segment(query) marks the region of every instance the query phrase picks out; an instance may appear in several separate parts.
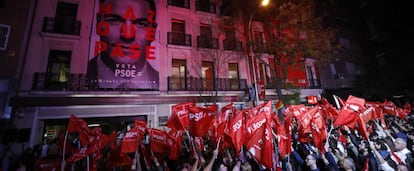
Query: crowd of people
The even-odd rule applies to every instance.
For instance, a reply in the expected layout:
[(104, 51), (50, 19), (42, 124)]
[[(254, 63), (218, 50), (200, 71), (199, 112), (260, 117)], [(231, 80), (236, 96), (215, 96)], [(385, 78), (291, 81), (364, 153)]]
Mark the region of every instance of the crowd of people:
[[(122, 146), (126, 137), (136, 134), (129, 134), (131, 130), (121, 130), (112, 135), (104, 136), (94, 139), (108, 139), (104, 142), (99, 140), (100, 147), (91, 144), (94, 130), (88, 130), (89, 143), (83, 147), (81, 132), (75, 132), (85, 128), (78, 126), (74, 132), (69, 134), (66, 147), (62, 144), (63, 136), (53, 141), (28, 149), (12, 164), (9, 151), (6, 147), (1, 154), (2, 164), (2, 171), (11, 170), (61, 170), (61, 166), (66, 170), (180, 170), (201, 170), (205, 171), (212, 170), (262, 170), (305, 171), (339, 170), (354, 171), (358, 170), (381, 171), (408, 171), (414, 169), (413, 151), (414, 147), (414, 116), (412, 112), (402, 115), (388, 114), (389, 110), (384, 110), (383, 117), (371, 117), (369, 121), (364, 124), (365, 132), (358, 123), (336, 125), (339, 115), (333, 118), (323, 117), (324, 123), (323, 127), (327, 130), (326, 136), (323, 140), (322, 144), (316, 141), (322, 134), (311, 133), (303, 134), (303, 122), (298, 114), (292, 118), (291, 127), (285, 135), (289, 134), (289, 143), (284, 145), (280, 143), (282, 134), (273, 128), (273, 138), (271, 152), (271, 166), (263, 163), (264, 159), (257, 158), (258, 151), (253, 150), (246, 139), (240, 149), (224, 136), (215, 139), (208, 135), (214, 134), (210, 128), (208, 133), (201, 137), (194, 137), (192, 133), (184, 133), (177, 136), (180, 147), (176, 157), (171, 157), (173, 148), (168, 146), (168, 151), (161, 152), (153, 147), (154, 135), (154, 128), (145, 128), (144, 132), (138, 132), (142, 129), (136, 129), (139, 141), (135, 146), (134, 152), (125, 152)], [(252, 144), (262, 149), (261, 153), (267, 152), (263, 144), (264, 139), (259, 139), (259, 144)], [(272, 112), (278, 118), (288, 117), (286, 112), (279, 111), (279, 115)], [(167, 144), (171, 144), (169, 138), (164, 139), (160, 133), (158, 137)], [(214, 119), (210, 124), (215, 128), (220, 127)], [(171, 131), (160, 131), (173, 135), (174, 129), (167, 128)], [(62, 155), (65, 155), (66, 163), (62, 163)], [(318, 106), (307, 106), (306, 108), (321, 108)], [(311, 125), (311, 130), (315, 129), (316, 125)], [(260, 127), (256, 121), (255, 129)], [(229, 124), (228, 127), (234, 127), (234, 124)], [(102, 135), (99, 129), (96, 134)], [(288, 105), (285, 111), (290, 110)], [(87, 151), (97, 148), (95, 151)], [(73, 156), (79, 157), (74, 160)], [(347, 107), (343, 107), (339, 112)], [(249, 139), (254, 139), (251, 135)]]

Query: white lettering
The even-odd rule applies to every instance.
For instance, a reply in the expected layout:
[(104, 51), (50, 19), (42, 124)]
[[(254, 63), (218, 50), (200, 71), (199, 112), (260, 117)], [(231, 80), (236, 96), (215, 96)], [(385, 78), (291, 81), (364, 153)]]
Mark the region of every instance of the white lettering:
[(263, 119), (257, 122), (252, 124), (252, 125), (253, 126), (248, 128), (248, 132), (251, 133), (260, 128), (266, 121), (266, 119)]
[(127, 138), (137, 137), (138, 135), (138, 133), (136, 132), (127, 132), (125, 135), (126, 139)]
[(159, 135), (153, 135), (153, 138), (156, 140), (164, 141), (167, 139), (163, 136)]
[(235, 132), (241, 128), (242, 124), (242, 120), (238, 120), (232, 127), (233, 127), (233, 131)]
[(189, 117), (191, 119), (195, 119), (193, 120), (198, 121), (202, 119), (203, 117), (204, 119), (204, 112), (200, 112), (198, 113), (190, 114)]

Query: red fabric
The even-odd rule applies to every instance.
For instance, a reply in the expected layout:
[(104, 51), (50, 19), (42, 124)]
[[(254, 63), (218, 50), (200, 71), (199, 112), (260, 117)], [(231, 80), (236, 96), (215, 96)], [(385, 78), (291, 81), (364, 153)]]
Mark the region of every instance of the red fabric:
[(168, 120), (166, 124), (168, 127), (173, 128), (178, 130), (182, 130), (188, 127), (189, 126), (189, 122), (188, 118), (189, 112), (188, 108), (192, 106), (196, 106), (194, 102), (184, 102), (186, 103), (182, 103), (172, 106), (171, 111), (171, 115)]
[(266, 168), (273, 168), (273, 161), (274, 163), (273, 156), (274, 152), (273, 139), (272, 129), (270, 125), (270, 122), (266, 122), (265, 127), (265, 129), (263, 137), (264, 144), (263, 145), (263, 150), (261, 162)]
[(369, 171), (369, 158), (367, 158), (364, 163), (363, 171)]
[(339, 113), (339, 111), (334, 107), (333, 106), (333, 105), (328, 102), (326, 98), (322, 97), (322, 101), (321, 108), (323, 111), (323, 115), (329, 119), (333, 119), (337, 117)]
[(392, 115), (396, 115), (396, 110), (397, 106), (391, 101), (385, 101), (383, 107), (383, 111), (388, 114)]
[[(246, 127), (244, 135), (245, 139), (245, 144), (246, 146), (246, 142), (253, 141), (255, 142), (259, 140), (260, 139), (253, 139), (256, 138), (262, 138), (264, 131), (266, 121), (266, 116), (264, 112), (262, 112), (246, 121)], [(261, 136), (254, 136), (258, 134)]]
[(313, 116), (311, 123), (312, 123), (312, 135), (313, 141), (316, 147), (323, 153), (325, 153), (324, 142), (327, 138), (327, 133), (325, 120), (320, 112), (316, 112)]
[(95, 157), (100, 157), (99, 152), (108, 144), (115, 141), (116, 135), (115, 131), (110, 135), (106, 135), (102, 133), (100, 128), (96, 128), (92, 130), (91, 129), (92, 135), (90, 138), (90, 144), (87, 146), (80, 149), (66, 160), (68, 163), (72, 163), (82, 159), (90, 155), (96, 153)]
[(317, 111), (318, 113), (318, 108), (316, 107), (312, 107), (312, 108), (304, 110), (297, 115), (296, 117), (298, 120), (301, 126), (301, 130), (304, 133), (311, 133), (311, 123), (312, 119)]
[(233, 116), (233, 113), (235, 109), (232, 102), (222, 108), (219, 113), (217, 117), (214, 122), (215, 124), (215, 141), (213, 142), (218, 142), (218, 139), (223, 136), (224, 133), (227, 128), (228, 130), (229, 121), (232, 114)]
[(334, 123), (335, 128), (336, 126), (347, 125), (350, 129), (354, 128), (355, 122), (357, 121), (359, 113), (364, 110), (365, 103), (365, 99), (360, 98), (353, 96), (349, 96), (346, 102), (344, 107), (341, 109), (339, 114), (338, 117)]
[(137, 130), (140, 136), (142, 137), (144, 135), (147, 130), (147, 123), (141, 120), (137, 119), (136, 118), (134, 126), (137, 127)]
[(139, 133), (138, 131), (138, 127), (134, 127), (127, 131), (127, 132), (123, 138), (121, 144), (121, 148), (120, 152), (123, 153), (131, 153), (137, 151), (139, 142), (140, 141), (142, 137)]
[(91, 131), (89, 127), (88, 128), (88, 123), (82, 119), (79, 118), (73, 115), (71, 115), (69, 122), (67, 131), (69, 132), (67, 133), (78, 132), (80, 141), (82, 145), (83, 146), (87, 146), (85, 145), (89, 144), (89, 138), (91, 135)]
[(172, 141), (166, 132), (153, 128), (150, 129), (148, 129), (149, 134), (150, 138), (150, 144), (151, 150), (155, 153), (165, 153), (168, 155), (170, 150), (170, 146), (171, 142), (168, 141)]
[(359, 126), (359, 130), (364, 138), (367, 140), (369, 140), (369, 134), (366, 127), (366, 122), (362, 115), (359, 115), (358, 119), (357, 121)]
[(235, 116), (232, 120), (229, 126), (229, 133), (228, 133), (236, 150), (237, 154), (239, 154), (244, 141), (244, 134), (243, 130), (245, 129), (244, 120), (244, 112), (242, 111), (237, 111)]
[[(278, 138), (277, 137), (278, 143), (278, 147), (280, 152), (280, 156), (283, 158), (285, 157), (292, 152), (291, 143), (291, 125), (292, 119), (290, 116), (289, 118), (285, 118), (284, 124), (281, 124), (280, 121), (278, 123), (280, 124), (276, 124), (276, 131)], [(276, 116), (277, 120), (279, 119)]]
[(381, 126), (385, 129), (387, 129), (386, 123), (384, 117), (383, 107), (384, 105), (383, 103), (375, 102), (366, 102), (366, 106), (369, 107), (374, 107), (375, 109), (374, 115), (375, 114), (374, 118), (379, 118), (380, 120)]
[(259, 114), (250, 119), (246, 123), (246, 129), (245, 136), (246, 138), (244, 144), (248, 150), (253, 156), (256, 160), (262, 164), (267, 168), (273, 168), (273, 143), (271, 130), (270, 123), (267, 121), (265, 112), (260, 112)]
[(178, 160), (180, 156), (182, 145), (183, 138), (182, 137), (182, 133), (183, 132), (179, 131), (174, 133), (169, 133), (170, 137), (174, 140), (172, 141), (170, 141), (170, 148), (171, 150), (169, 156), (168, 156), (170, 160)]
[(189, 107), (189, 112), (190, 112), (189, 116), (190, 126), (190, 133), (192, 136), (199, 137), (204, 136), (208, 132), (210, 127), (212, 124), (212, 122), (216, 115), (217, 105), (211, 105), (211, 106), (204, 108), (196, 106)]
[(121, 144), (121, 148), (120, 152), (123, 153), (130, 153), (134, 152), (138, 150), (138, 145), (142, 139), (143, 136), (146, 131), (147, 127), (147, 124), (143, 121), (136, 119), (135, 122), (134, 127), (127, 131), (127, 132), (123, 138)]

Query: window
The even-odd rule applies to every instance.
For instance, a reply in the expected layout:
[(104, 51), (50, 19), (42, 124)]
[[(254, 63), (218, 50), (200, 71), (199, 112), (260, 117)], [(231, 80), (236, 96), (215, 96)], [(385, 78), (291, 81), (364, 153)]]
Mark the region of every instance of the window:
[(173, 19), (172, 22), (172, 32), (168, 33), (168, 42), (169, 44), (180, 45), (191, 46), (191, 35), (187, 35), (185, 29), (185, 21), (181, 20)]
[(207, 24), (200, 24), (200, 37), (199, 35), (197, 42), (198, 40), (198, 47), (205, 48), (209, 48), (211, 43), (212, 43), (212, 35), (211, 26)]
[(67, 51), (51, 50), (49, 53), (49, 57), (46, 74), (46, 88), (49, 89), (59, 89), (57, 90), (65, 89), (68, 83), (69, 74), (70, 70), (71, 52), (72, 51)]
[(10, 33), (10, 26), (8, 25), (0, 24), (0, 50), (6, 50), (8, 42), (8, 40)]
[(202, 72), (203, 86), (205, 89), (206, 90), (213, 90), (214, 86), (214, 67), (213, 62), (202, 61)]
[(264, 63), (259, 63), (259, 70), (258, 77), (257, 81), (264, 81), (262, 82), (267, 83), (268, 78), (267, 77), (266, 67)]
[(229, 63), (228, 66), (228, 73), (230, 81), (230, 88), (231, 90), (235, 90), (239, 89), (240, 85), (239, 87), (239, 73), (238, 64), (236, 63)]
[(264, 41), (263, 34), (264, 33), (255, 31), (254, 34), (254, 39), (252, 43), (254, 43), (255, 47), (254, 45), (256, 51), (263, 52), (264, 48)]
[(224, 50), (236, 50), (241, 47), (236, 47), (238, 46), (237, 44), (238, 42), (236, 40), (235, 34), (233, 29), (229, 27), (230, 28), (225, 28), (224, 31), (226, 37), (223, 41)]
[(69, 34), (74, 34), (75, 30), (77, 29), (75, 25), (77, 24), (76, 20), (77, 12), (78, 5), (69, 3), (58, 2), (55, 19), (54, 22), (54, 31), (58, 33)]
[(210, 3), (210, 0), (196, 0), (196, 10), (201, 11), (215, 13), (216, 9), (215, 11), (215, 5), (212, 3)]
[(185, 89), (186, 87), (186, 62), (185, 60), (173, 59), (172, 62), (172, 81), (170, 84), (171, 88), (174, 90)]
[(190, 4), (189, 0), (168, 0), (168, 5), (172, 5), (173, 6), (185, 8), (189, 9), (190, 8), (189, 5)]

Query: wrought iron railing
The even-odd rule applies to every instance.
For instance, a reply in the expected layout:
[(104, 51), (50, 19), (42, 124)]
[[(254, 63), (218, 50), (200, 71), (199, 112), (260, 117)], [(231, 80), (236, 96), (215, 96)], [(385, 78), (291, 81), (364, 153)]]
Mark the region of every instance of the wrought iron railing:
[(80, 35), (81, 22), (79, 21), (75, 21), (74, 23), (70, 22), (65, 22), (58, 24), (58, 23), (55, 18), (51, 17), (44, 17), (43, 23), (42, 32), (57, 33), (61, 34)]
[(188, 46), (192, 46), (191, 37), (191, 35), (189, 34), (174, 32), (168, 32), (167, 34), (168, 42), (167, 42), (168, 44), (177, 45)]
[(241, 41), (238, 41), (234, 39), (224, 39), (223, 42), (223, 46), (224, 50), (228, 50), (241, 51), (243, 50), (243, 45)]
[(216, 38), (212, 38), (205, 36), (197, 36), (197, 47), (202, 48), (218, 49), (219, 47), (218, 43), (218, 39)]
[(213, 3), (211, 3), (207, 0), (203, 0), (199, 1), (200, 0), (196, 1), (196, 10), (199, 11), (207, 12), (212, 13), (216, 13), (216, 5)]
[(168, 0), (168, 5), (179, 7), (185, 8), (189, 9), (190, 7), (190, 1), (188, 0)]
[(227, 78), (209, 79), (193, 77), (168, 77), (168, 90), (171, 91), (211, 91), (215, 90), (222, 91), (234, 91), (245, 90), (247, 87), (247, 80), (245, 79), (229, 79)]

